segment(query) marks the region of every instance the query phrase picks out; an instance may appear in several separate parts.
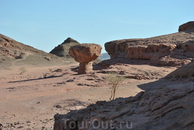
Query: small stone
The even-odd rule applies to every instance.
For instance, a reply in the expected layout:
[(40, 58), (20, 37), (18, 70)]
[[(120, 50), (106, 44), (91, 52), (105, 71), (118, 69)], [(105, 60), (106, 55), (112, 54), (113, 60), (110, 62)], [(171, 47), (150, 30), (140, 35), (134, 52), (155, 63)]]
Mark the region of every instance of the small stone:
[(24, 126), (18, 126), (20, 127), (16, 127), (19, 129), (24, 128)]
[(63, 108), (59, 105), (55, 105), (54, 107), (59, 108)]
[(26, 121), (26, 123), (31, 123), (31, 121)]
[(3, 126), (4, 125), (0, 124), (0, 130), (2, 130)]

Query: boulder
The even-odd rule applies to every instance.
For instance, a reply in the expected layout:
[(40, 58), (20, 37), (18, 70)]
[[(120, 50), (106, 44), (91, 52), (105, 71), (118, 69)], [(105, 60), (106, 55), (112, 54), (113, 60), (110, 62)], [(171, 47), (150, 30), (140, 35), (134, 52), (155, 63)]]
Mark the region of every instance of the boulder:
[(100, 56), (102, 47), (100, 45), (96, 44), (92, 44), (94, 43), (90, 44), (83, 44), (77, 45), (70, 47), (69, 51), (69, 55), (74, 58), (74, 60), (80, 63), (79, 67), (78, 74), (82, 74), (90, 72), (92, 72), (92, 67), (93, 69), (92, 64), (93, 62), (92, 61), (96, 59)]
[(49, 53), (54, 54), (60, 57), (70, 58), (70, 56), (68, 52), (69, 52), (69, 48), (72, 46), (77, 45), (81, 44), (80, 43), (73, 39), (69, 37), (70, 38), (67, 38), (64, 42), (53, 49), (53, 50)]
[(190, 21), (190, 22), (185, 23), (181, 25), (180, 25), (178, 30), (179, 32), (183, 31), (187, 31), (192, 30), (194, 31), (194, 21)]

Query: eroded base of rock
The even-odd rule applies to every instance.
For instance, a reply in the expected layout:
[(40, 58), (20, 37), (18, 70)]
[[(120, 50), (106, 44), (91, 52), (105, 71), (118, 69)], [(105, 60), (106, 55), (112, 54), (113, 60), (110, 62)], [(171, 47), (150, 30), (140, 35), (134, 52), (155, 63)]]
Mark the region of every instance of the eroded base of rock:
[(93, 62), (83, 62), (85, 63), (80, 63), (78, 71), (78, 74), (84, 74), (88, 73), (93, 72), (93, 65), (92, 67)]

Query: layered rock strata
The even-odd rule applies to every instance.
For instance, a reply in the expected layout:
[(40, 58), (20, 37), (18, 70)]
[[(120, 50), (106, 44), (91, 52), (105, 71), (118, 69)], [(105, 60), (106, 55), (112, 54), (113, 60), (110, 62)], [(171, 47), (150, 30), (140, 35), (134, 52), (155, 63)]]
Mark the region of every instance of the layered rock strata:
[(194, 25), (193, 27), (194, 22), (189, 22), (185, 24), (184, 24), (179, 27), (180, 32), (172, 34), (155, 37), (142, 39), (128, 39), (112, 41), (105, 43), (105, 48), (108, 53), (112, 59), (115, 58), (120, 58), (120, 57), (128, 59), (132, 59), (149, 60), (154, 64), (157, 65), (180, 66), (184, 64), (190, 63), (194, 58)]

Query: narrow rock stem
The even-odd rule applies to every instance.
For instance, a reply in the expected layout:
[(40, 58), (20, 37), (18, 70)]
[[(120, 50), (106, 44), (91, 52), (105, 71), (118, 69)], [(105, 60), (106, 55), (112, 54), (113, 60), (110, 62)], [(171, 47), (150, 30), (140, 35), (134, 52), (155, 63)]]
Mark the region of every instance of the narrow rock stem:
[(92, 63), (94, 62), (83, 62), (79, 64), (78, 74), (85, 74), (93, 71), (93, 68)]

